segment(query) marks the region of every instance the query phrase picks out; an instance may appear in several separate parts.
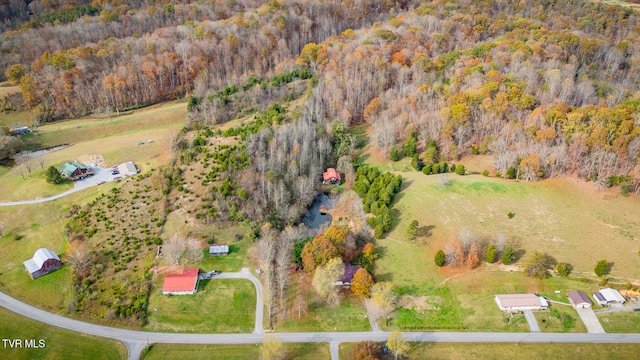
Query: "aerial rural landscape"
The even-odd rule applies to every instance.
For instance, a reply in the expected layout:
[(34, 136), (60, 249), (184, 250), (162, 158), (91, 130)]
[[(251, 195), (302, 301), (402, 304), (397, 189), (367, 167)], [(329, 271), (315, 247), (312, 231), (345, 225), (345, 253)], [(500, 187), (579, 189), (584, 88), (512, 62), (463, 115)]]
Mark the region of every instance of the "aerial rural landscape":
[(639, 1), (385, 0), (339, 1), (247, 0), (7, 0), (0, 7), (0, 359), (426, 359), (635, 358), (640, 350), (640, 19)]

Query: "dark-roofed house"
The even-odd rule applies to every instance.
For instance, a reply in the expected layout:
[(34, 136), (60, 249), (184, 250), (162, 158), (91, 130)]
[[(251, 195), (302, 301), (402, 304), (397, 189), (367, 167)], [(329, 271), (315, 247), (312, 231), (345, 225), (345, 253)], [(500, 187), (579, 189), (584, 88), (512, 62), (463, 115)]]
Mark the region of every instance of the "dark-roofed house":
[(567, 296), (570, 302), (573, 306), (575, 308), (591, 308), (593, 304), (589, 297), (584, 293), (580, 291), (571, 291), (567, 293)]
[(501, 294), (495, 296), (495, 300), (501, 311), (508, 312), (506, 313), (522, 312), (526, 310), (546, 310), (548, 307), (548, 302), (542, 297), (532, 294)]
[(164, 282), (162, 291), (164, 295), (180, 295), (193, 294), (197, 293), (199, 268), (185, 268), (181, 274), (171, 274), (166, 276)]
[(75, 181), (79, 179), (82, 179), (90, 175), (93, 175), (93, 171), (88, 167), (76, 161), (68, 162), (64, 164), (61, 168), (61, 173), (71, 180)]
[(323, 173), (323, 183), (326, 184), (339, 185), (341, 181), (341, 177), (339, 173), (340, 172), (337, 172), (335, 168), (328, 168), (326, 172)]
[(209, 253), (212, 256), (224, 256), (228, 255), (229, 251), (229, 246), (227, 245), (212, 245), (214, 246), (210, 246)]
[(604, 306), (608, 304), (622, 304), (626, 302), (624, 298), (617, 290), (609, 288), (605, 288), (593, 294), (594, 298), (599, 305)]
[(345, 266), (344, 272), (341, 278), (337, 281), (336, 281), (335, 285), (340, 286), (350, 286), (352, 281), (355, 274), (360, 268), (360, 266), (354, 265), (347, 263)]
[(61, 262), (59, 258), (52, 250), (45, 248), (39, 248), (34, 254), (32, 258), (23, 262), (26, 269), (32, 279), (35, 279), (60, 268), (61, 266)]

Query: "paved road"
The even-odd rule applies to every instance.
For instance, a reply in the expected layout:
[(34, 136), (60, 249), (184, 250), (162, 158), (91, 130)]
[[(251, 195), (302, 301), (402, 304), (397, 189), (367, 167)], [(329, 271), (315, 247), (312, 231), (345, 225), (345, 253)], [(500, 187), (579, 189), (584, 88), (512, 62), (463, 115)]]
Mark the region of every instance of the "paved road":
[(339, 360), (339, 342), (332, 341), (330, 344), (331, 360)]
[(113, 181), (115, 177), (120, 176), (120, 175), (111, 175), (111, 169), (106, 169), (98, 167), (92, 167), (94, 175), (78, 181), (74, 182), (74, 188), (71, 189), (56, 195), (37, 199), (9, 202), (0, 202), (0, 207), (27, 205), (42, 203), (52, 201), (67, 196), (71, 194), (99, 184), (99, 183)]
[[(243, 334), (187, 334), (146, 332), (115, 328), (92, 324), (59, 316), (21, 302), (5, 294), (0, 291), (0, 305), (19, 314), (42, 322), (51, 325), (70, 330), (121, 341), (127, 346), (129, 353), (129, 359), (138, 359), (141, 351), (147, 343), (212, 344), (256, 344), (262, 342), (265, 335), (261, 333)], [(640, 344), (640, 334), (595, 334), (573, 333), (484, 333), (462, 332), (404, 332), (407, 341), (418, 342), (492, 343), (631, 343)], [(302, 333), (273, 333), (278, 338), (284, 342), (357, 342), (366, 340), (377, 341), (387, 341), (390, 332), (324, 332)]]
[(541, 331), (539, 325), (535, 316), (531, 310), (525, 310), (524, 313), (526, 319), (530, 328), (531, 333), (532, 332), (539, 332)]
[(255, 321), (254, 334), (264, 334), (263, 322), (264, 314), (264, 301), (263, 290), (262, 285), (259, 279), (254, 276), (248, 268), (242, 268), (240, 272), (234, 272), (222, 273), (216, 276), (212, 279), (246, 279), (252, 282), (256, 289), (256, 302)]

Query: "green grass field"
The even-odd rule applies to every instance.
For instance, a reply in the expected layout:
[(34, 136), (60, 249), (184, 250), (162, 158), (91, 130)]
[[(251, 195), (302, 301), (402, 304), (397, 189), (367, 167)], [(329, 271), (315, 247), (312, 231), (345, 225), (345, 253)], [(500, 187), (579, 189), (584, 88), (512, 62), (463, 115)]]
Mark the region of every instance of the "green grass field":
[[(479, 359), (510, 359), (514, 360), (545, 359), (572, 360), (576, 358), (594, 359), (633, 358), (637, 356), (638, 344), (522, 344), (500, 343), (494, 344), (482, 343), (478, 344), (436, 343), (412, 343), (410, 351), (405, 358), (414, 360), (429, 359), (456, 360)], [(340, 359), (353, 359), (355, 343), (340, 343)], [(381, 357), (382, 360), (390, 360), (394, 358), (392, 354)]]
[[(66, 310), (66, 304), (71, 297), (71, 273), (65, 264), (63, 255), (67, 245), (67, 241), (64, 234), (64, 225), (66, 221), (63, 216), (68, 213), (73, 204), (83, 204), (89, 202), (100, 194), (88, 189), (71, 195), (61, 200), (28, 206), (12, 207), (0, 207), (0, 224), (4, 228), (3, 235), (0, 239), (0, 287), (4, 291), (25, 301), (53, 311)], [(63, 268), (59, 270), (32, 281), (24, 269), (23, 262), (32, 257), (34, 252), (41, 247), (49, 248), (58, 254), (63, 261)]]
[(151, 294), (148, 308), (149, 322), (145, 329), (151, 331), (173, 331), (197, 333), (249, 333), (253, 330), (255, 321), (255, 308), (256, 300), (255, 289), (252, 283), (246, 280), (237, 279), (214, 279), (200, 281), (198, 293), (194, 295), (170, 296), (161, 295), (162, 281), (155, 281), (156, 286)]
[[(560, 262), (567, 262), (573, 265), (575, 274), (581, 273), (585, 276), (593, 276), (593, 269), (598, 260), (605, 259), (614, 263), (610, 276), (622, 278), (640, 279), (640, 258), (637, 253), (640, 248), (640, 222), (635, 214), (640, 213), (640, 199), (636, 197), (624, 197), (609, 191), (598, 192), (591, 189), (590, 184), (572, 179), (554, 179), (530, 183), (471, 175), (462, 176), (447, 174), (452, 183), (443, 189), (438, 175), (427, 176), (414, 170), (396, 172), (404, 177), (403, 187), (393, 203), (394, 224), (391, 232), (378, 244), (386, 253), (377, 263), (376, 274), (393, 274), (393, 281), (399, 284), (419, 284), (425, 281), (425, 274), (433, 273), (432, 259), (436, 251), (461, 230), (466, 228), (474, 232), (484, 239), (490, 239), (498, 232), (504, 233), (508, 241), (527, 252), (539, 251), (546, 252)], [(432, 234), (430, 238), (425, 239), (426, 247), (409, 244), (404, 240), (408, 223), (415, 218), (422, 226), (430, 226)], [(407, 159), (393, 165), (397, 169), (403, 169)], [(516, 213), (512, 220), (506, 216), (509, 212)], [(382, 169), (388, 169), (388, 165), (378, 164)], [(447, 275), (439, 274), (434, 278), (443, 278)], [(407, 269), (407, 262), (413, 265)]]
[(126, 359), (127, 350), (124, 345), (118, 341), (90, 336), (62, 329), (48, 325), (26, 318), (0, 307), (0, 332), (2, 338), (15, 340), (16, 339), (35, 339), (37, 344), (40, 339), (44, 340), (44, 347), (36, 349), (14, 348), (4, 347), (0, 348), (0, 358), (17, 360), (22, 359), (106, 359)]
[[(152, 360), (156, 359), (169, 360), (173, 359), (180, 360), (186, 359), (195, 360), (216, 359), (233, 360), (256, 359), (260, 358), (259, 345), (189, 345), (167, 344), (153, 344), (150, 349), (142, 358), (146, 360)], [(321, 360), (330, 358), (330, 352), (328, 343), (283, 343), (283, 351), (287, 359), (298, 359)]]
[(598, 314), (598, 318), (606, 332), (611, 333), (636, 333), (640, 332), (640, 312), (618, 312), (616, 313), (610, 313)]

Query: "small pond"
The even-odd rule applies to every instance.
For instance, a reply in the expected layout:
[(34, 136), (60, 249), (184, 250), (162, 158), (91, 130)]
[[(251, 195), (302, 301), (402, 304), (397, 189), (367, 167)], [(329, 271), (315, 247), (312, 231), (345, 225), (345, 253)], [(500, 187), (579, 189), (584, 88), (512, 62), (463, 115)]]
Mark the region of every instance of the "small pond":
[[(302, 222), (308, 227), (313, 229), (317, 229), (323, 224), (331, 221), (332, 217), (330, 214), (331, 210), (337, 203), (339, 198), (339, 194), (321, 193), (316, 197), (306, 213), (302, 219)], [(325, 207), (324, 208), (329, 211), (325, 214), (321, 214), (321, 207)]]

